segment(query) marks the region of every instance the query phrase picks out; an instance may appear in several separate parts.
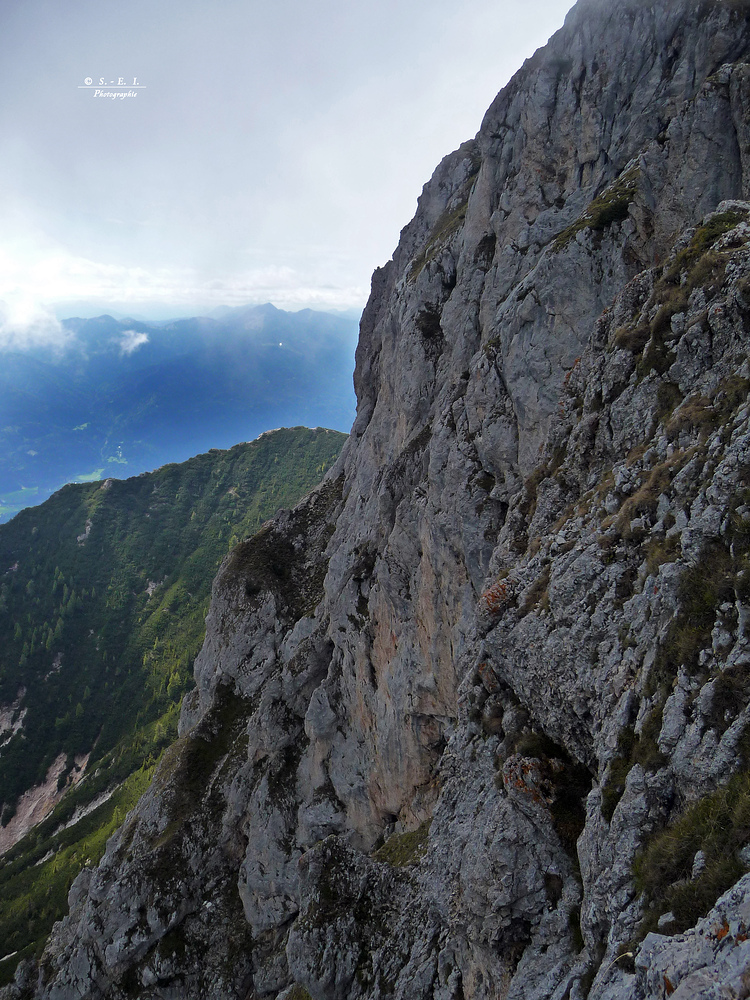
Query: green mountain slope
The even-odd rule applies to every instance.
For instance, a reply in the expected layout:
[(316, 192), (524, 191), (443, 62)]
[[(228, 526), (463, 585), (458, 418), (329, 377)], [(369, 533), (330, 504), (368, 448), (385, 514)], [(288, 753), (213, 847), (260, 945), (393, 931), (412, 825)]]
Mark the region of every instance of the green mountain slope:
[(58, 354), (42, 348), (3, 353), (0, 368), (0, 523), (8, 520), (23, 507), (40, 503), (66, 482), (87, 482), (132, 476), (170, 462), (180, 462), (210, 447), (224, 448), (257, 435), (267, 428), (303, 424), (349, 429), (355, 414), (352, 372), (358, 325), (354, 319), (307, 310), (291, 313), (267, 305), (228, 310), (222, 318), (197, 317), (164, 323), (115, 320), (111, 316), (63, 321), (70, 340)]
[[(58, 789), (71, 788), (52, 814), (0, 860), (0, 980), (33, 943), (43, 939), (63, 910), (68, 886), (83, 864), (100, 856), (105, 842), (147, 783), (155, 760), (175, 735), (180, 698), (191, 682), (192, 662), (202, 643), (211, 582), (222, 559), (238, 540), (251, 534), (280, 507), (291, 506), (318, 481), (337, 456), (346, 435), (333, 431), (298, 428), (274, 431), (226, 451), (216, 451), (127, 480), (68, 485), (39, 507), (26, 510), (0, 529), (0, 798), (3, 828), (12, 820), (21, 794), (56, 775)], [(93, 811), (65, 831), (60, 827), (93, 807)], [(84, 780), (72, 786), (87, 755)]]

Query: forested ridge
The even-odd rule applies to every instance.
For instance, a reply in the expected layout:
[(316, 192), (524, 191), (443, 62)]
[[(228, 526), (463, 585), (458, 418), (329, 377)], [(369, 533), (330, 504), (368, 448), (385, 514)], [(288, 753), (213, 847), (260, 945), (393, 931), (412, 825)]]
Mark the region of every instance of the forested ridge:
[[(42, 505), (22, 512), (0, 528), (0, 706), (6, 707), (4, 732), (0, 733), (0, 798), (3, 828), (11, 821), (22, 793), (43, 782), (57, 761), (57, 788), (71, 787), (52, 815), (5, 855), (0, 865), (0, 957), (44, 938), (64, 906), (68, 886), (83, 863), (98, 860), (105, 842), (148, 783), (155, 761), (175, 736), (180, 699), (192, 681), (192, 663), (203, 640), (211, 583), (222, 559), (239, 540), (254, 533), (277, 509), (292, 506), (319, 480), (336, 457), (346, 436), (333, 430), (280, 429), (225, 451), (215, 450), (128, 480), (67, 485)], [(65, 832), (61, 826), (105, 794), (110, 798)], [(85, 763), (85, 779), (72, 787)], [(29, 869), (52, 852), (44, 866)]]

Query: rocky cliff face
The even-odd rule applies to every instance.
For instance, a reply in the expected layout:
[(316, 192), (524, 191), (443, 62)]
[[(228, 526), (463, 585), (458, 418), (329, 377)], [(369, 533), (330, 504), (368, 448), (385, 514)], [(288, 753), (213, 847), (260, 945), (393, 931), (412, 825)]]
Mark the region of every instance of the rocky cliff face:
[(153, 786), (110, 843), (100, 867), (81, 876), (37, 970), (25, 966), (7, 996), (49, 998), (425, 998), (581, 998), (749, 995), (750, 843), (750, 363), (750, 7), (747, 3), (625, 0), (616, 5), (580, 0), (561, 29), (496, 98), (477, 136), (439, 164), (390, 263), (375, 273), (356, 358), (357, 418), (343, 456), (320, 489), (233, 552), (217, 578), (194, 692), (184, 704), (181, 739), (164, 758)]

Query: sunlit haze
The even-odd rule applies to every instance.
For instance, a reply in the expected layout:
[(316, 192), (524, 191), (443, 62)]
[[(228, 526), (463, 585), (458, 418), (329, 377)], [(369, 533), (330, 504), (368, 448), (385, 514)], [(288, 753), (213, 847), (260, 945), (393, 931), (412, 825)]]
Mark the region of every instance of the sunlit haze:
[(483, 0), (412, 2), (345, 0), (257, 2), (177, 0), (116, 2), (11, 0), (0, 11), (2, 103), (0, 107), (0, 346), (52, 342), (61, 334), (53, 316), (93, 315), (104, 310), (153, 318), (204, 313), (220, 305), (271, 302), (281, 308), (362, 309), (373, 270), (391, 256), (400, 231), (413, 214), (421, 188), (442, 156), (476, 133), (490, 100), (528, 56), (561, 26), (570, 0)]

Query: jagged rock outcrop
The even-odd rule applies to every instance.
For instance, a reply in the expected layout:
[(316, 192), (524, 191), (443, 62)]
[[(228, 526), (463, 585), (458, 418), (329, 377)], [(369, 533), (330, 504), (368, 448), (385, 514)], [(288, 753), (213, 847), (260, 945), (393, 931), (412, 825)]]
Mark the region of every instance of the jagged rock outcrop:
[(384, 998), (606, 998), (717, 995), (704, 985), (713, 978), (746, 995), (747, 878), (690, 931), (746, 869), (750, 853), (750, 634), (750, 79), (750, 7), (747, 3), (627, 0), (616, 5), (580, 0), (557, 35), (524, 66), (491, 106), (477, 137), (440, 163), (390, 263), (375, 273), (357, 350), (358, 417), (341, 458), (320, 489), (233, 552), (218, 575), (194, 692), (184, 703), (181, 739), (164, 759), (150, 791), (110, 843), (101, 865), (74, 884), (69, 917), (56, 927), (37, 973), (25, 967), (7, 996), (69, 997)]

